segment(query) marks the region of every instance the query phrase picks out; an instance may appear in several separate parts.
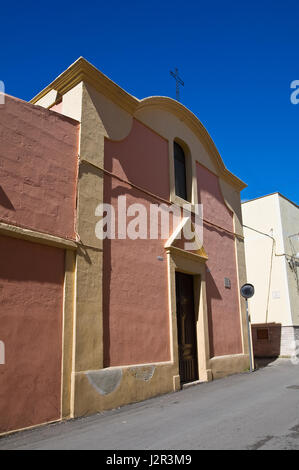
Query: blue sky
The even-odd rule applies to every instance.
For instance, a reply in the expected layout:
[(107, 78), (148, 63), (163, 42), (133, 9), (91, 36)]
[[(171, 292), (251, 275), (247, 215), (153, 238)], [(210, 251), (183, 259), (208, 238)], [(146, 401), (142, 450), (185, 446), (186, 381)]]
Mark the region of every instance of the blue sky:
[(299, 150), (299, 106), (290, 103), (290, 83), (299, 78), (299, 1), (254, 0), (249, 2), (223, 1), (158, 0), (144, 1), (53, 1), (49, 3), (32, 1), (22, 2), (2, 2), (0, 10), (0, 65), (0, 79), (5, 82), (7, 93), (28, 100), (44, 87), (81, 55), (131, 94), (140, 98), (152, 95), (163, 95), (175, 98), (175, 83), (168, 71), (177, 66), (186, 85), (181, 92), (181, 100), (203, 123), (212, 137), (227, 167), (250, 186), (242, 192), (242, 198), (247, 199), (278, 191), (299, 204), (298, 164)]

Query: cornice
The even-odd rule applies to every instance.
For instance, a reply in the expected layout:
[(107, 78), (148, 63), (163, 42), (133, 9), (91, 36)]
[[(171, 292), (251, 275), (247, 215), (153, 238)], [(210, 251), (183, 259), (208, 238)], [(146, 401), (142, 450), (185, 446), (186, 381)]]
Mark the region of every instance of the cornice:
[(129, 94), (83, 58), (81, 57), (44, 89), (30, 101), (33, 105), (42, 98), (50, 91), (54, 89), (62, 96), (81, 82), (85, 82), (129, 112), (130, 114), (134, 114), (136, 108), (139, 102), (138, 99)]
[(208, 259), (208, 257), (205, 253), (204, 255), (184, 250), (174, 246), (169, 246), (171, 247), (165, 248), (167, 254), (182, 256), (191, 260), (196, 260), (197, 262), (206, 263)]
[(212, 157), (221, 176), (240, 191), (246, 188), (246, 184), (227, 169), (214, 143), (207, 130), (195, 115), (190, 110), (180, 103), (168, 97), (160, 97), (151, 97), (141, 100), (138, 105), (138, 111), (144, 108), (154, 107), (166, 110), (174, 114), (190, 128), (200, 139), (206, 146), (208, 152)]
[(70, 67), (30, 101), (34, 105), (50, 91), (54, 89), (61, 95), (66, 93), (81, 82), (89, 84), (97, 91), (103, 94), (130, 114), (134, 116), (137, 112), (145, 108), (153, 107), (166, 110), (177, 116), (182, 121), (196, 134), (205, 145), (208, 151), (215, 163), (220, 176), (239, 191), (247, 187), (247, 185), (227, 169), (212, 139), (206, 129), (195, 115), (188, 109), (180, 103), (168, 97), (149, 97), (142, 100), (139, 100), (125, 91), (81, 56), (77, 61), (73, 63)]
[(0, 222), (0, 234), (9, 236), (13, 238), (24, 239), (34, 243), (44, 244), (45, 245), (72, 250), (77, 250), (77, 243), (74, 241), (45, 233), (25, 228), (18, 226), (11, 225), (4, 222)]

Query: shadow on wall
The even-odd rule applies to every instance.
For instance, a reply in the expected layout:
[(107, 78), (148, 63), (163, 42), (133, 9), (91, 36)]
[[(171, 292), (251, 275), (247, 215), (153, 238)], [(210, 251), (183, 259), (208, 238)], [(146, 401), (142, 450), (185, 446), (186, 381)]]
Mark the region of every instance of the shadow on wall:
[[(209, 257), (206, 274), (207, 298), (208, 317), (210, 348), (210, 357), (232, 354), (238, 354), (242, 352), (241, 336), (241, 332), (239, 320), (239, 309), (236, 273), (234, 270), (235, 265), (231, 261), (234, 257), (234, 236), (220, 229), (204, 224), (204, 245), (207, 250)], [(231, 288), (227, 289), (224, 286), (224, 282), (225, 276), (232, 280)]]
[(0, 206), (4, 207), (6, 209), (10, 210), (15, 211), (15, 208), (5, 192), (2, 187), (1, 185), (0, 187)]
[[(8, 237), (4, 236), (0, 236), (0, 281), (3, 280), (10, 285), (14, 285), (14, 283), (18, 282), (23, 284), (38, 283), (42, 285), (49, 284), (62, 285), (64, 277), (64, 251), (54, 247), (32, 243), (28, 241)], [(4, 300), (1, 297), (0, 301)]]
[(281, 324), (277, 323), (270, 323), (266, 324), (252, 324), (252, 334), (254, 357), (257, 358), (276, 358), (280, 356), (281, 348)]
[(215, 299), (222, 300), (222, 298), (221, 294), (213, 277), (210, 271), (207, 268), (206, 272), (207, 298), (208, 320), (209, 333), (210, 351), (210, 357), (214, 357), (215, 352), (214, 351), (214, 340), (213, 333), (214, 329), (213, 325), (212, 308), (212, 299)]
[[(111, 317), (111, 300), (112, 290), (111, 286), (112, 272), (112, 243), (109, 238), (105, 238), (103, 242), (103, 264), (104, 268), (103, 287), (103, 318), (104, 340), (104, 367), (111, 367), (111, 357), (110, 353), (111, 347), (111, 327), (110, 323)], [(117, 184), (113, 189), (112, 184), (112, 179), (109, 175), (105, 180), (104, 189), (104, 201), (107, 203), (114, 203), (111, 201), (117, 201), (119, 197), (124, 196), (128, 197), (128, 205), (131, 202), (144, 204), (145, 199), (149, 203), (156, 204), (156, 199), (146, 195), (141, 195), (138, 190), (135, 189), (126, 184)], [(126, 240), (127, 248), (133, 252), (134, 244), (137, 243), (139, 255), (146, 250), (148, 240), (139, 240), (135, 241)], [(115, 225), (117, 231), (118, 223), (118, 215), (116, 209), (115, 218)], [(164, 252), (164, 244), (161, 240), (161, 248), (163, 254)], [(132, 286), (132, 290), (129, 291), (128, 295), (134, 295), (134, 291)], [(144, 262), (144, 269), (148, 269), (145, 260)], [(148, 249), (152, 249), (150, 245)]]

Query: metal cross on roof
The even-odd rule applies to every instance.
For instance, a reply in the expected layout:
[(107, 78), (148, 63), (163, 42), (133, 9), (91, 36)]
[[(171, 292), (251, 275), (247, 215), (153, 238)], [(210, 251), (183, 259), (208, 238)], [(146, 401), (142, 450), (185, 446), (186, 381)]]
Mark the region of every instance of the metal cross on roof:
[(174, 71), (170, 71), (171, 76), (176, 80), (176, 97), (177, 101), (180, 101), (180, 90), (179, 86), (181, 85), (184, 86), (184, 83), (180, 77), (179, 78), (178, 70), (179, 69), (175, 68)]

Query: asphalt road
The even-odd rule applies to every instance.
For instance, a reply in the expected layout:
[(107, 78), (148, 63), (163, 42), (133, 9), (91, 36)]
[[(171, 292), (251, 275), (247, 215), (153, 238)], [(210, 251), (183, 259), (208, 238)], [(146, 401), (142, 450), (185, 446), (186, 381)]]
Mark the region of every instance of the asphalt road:
[(0, 439), (0, 450), (9, 449), (104, 449), (108, 450), (139, 449), (151, 450), (230, 449), (247, 449), (252, 450), (265, 449), (299, 449), (299, 366), (295, 366), (288, 360), (279, 360), (251, 374), (245, 373), (208, 383), (194, 386), (179, 392), (162, 396), (140, 403), (88, 417), (17, 433)]

